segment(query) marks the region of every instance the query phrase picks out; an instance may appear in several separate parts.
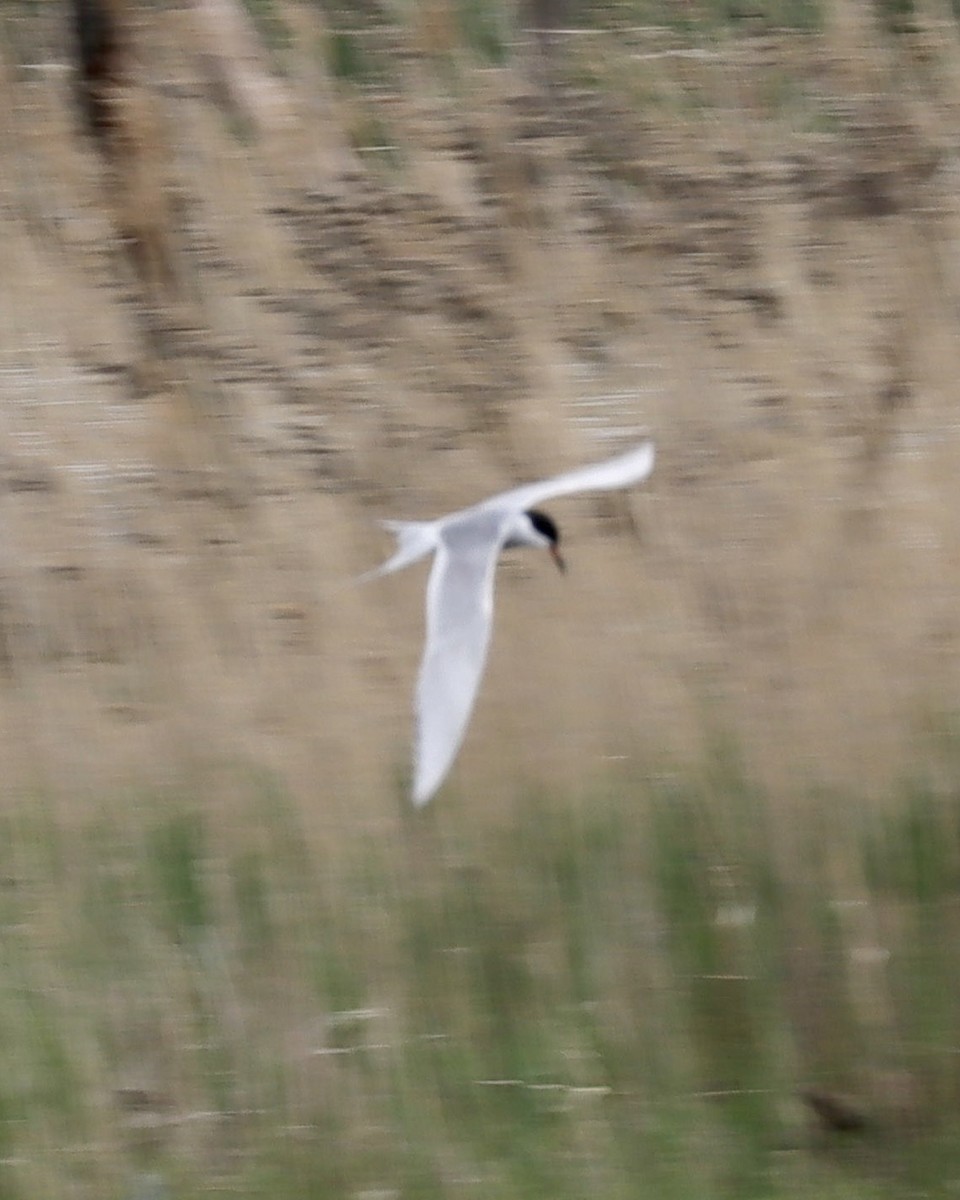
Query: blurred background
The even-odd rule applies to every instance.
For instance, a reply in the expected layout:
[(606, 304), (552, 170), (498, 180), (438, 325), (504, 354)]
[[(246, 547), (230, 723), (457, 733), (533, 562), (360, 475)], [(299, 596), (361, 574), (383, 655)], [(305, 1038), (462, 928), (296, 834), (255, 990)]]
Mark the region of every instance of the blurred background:
[[(0, 6), (0, 746), (0, 1198), (245, 1196), (442, 1197), (955, 1196), (960, 1185), (960, 728), (958, 724), (960, 180), (960, 15), (939, 0), (352, 0), (8, 0)], [(355, 586), (392, 548), (377, 519), (434, 517), (500, 489), (625, 450), (649, 433), (659, 448), (654, 476), (633, 492), (556, 502), (570, 574), (560, 579), (544, 555), (504, 556), (490, 662), (462, 755), (432, 807), (415, 814), (407, 803), (413, 688), (422, 643), (424, 568)]]

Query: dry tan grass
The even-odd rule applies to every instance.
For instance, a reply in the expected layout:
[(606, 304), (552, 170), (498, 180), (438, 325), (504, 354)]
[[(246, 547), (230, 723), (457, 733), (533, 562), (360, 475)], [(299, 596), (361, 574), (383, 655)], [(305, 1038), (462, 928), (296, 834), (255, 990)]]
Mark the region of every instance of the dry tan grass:
[[(835, 6), (837, 30), (708, 47), (702, 57), (678, 56), (669, 38), (630, 41), (599, 35), (570, 40), (565, 68), (601, 84), (579, 92), (457, 55), (452, 88), (430, 58), (398, 63), (395, 85), (368, 91), (323, 80), (331, 104), (316, 112), (317, 67), (296, 27), (284, 103), (333, 128), (289, 144), (281, 171), (269, 124), (238, 138), (209, 86), (211, 46), (193, 52), (180, 14), (154, 15), (141, 80), (168, 137), (165, 194), (186, 320), (156, 388), (100, 161), (71, 110), (64, 44), (9, 40), (48, 55), (25, 74), (9, 48), (3, 66), (3, 311), (0, 317), (5, 501), (0, 716), (8, 792), (31, 783), (80, 792), (200, 774), (228, 805), (233, 771), (246, 765), (274, 770), (326, 830), (391, 814), (393, 769), (408, 755), (410, 694), (421, 640), (421, 573), (357, 589), (341, 585), (386, 552), (372, 518), (435, 514), (516, 479), (573, 465), (650, 428), (661, 449), (651, 486), (614, 501), (572, 500), (559, 508), (574, 571), (561, 583), (535, 560), (503, 565), (494, 649), (478, 712), (453, 782), (466, 793), (496, 798), (517, 777), (574, 786), (602, 774), (610, 757), (664, 769), (699, 753), (705, 707), (740, 740), (757, 775), (790, 793), (821, 781), (882, 790), (916, 753), (930, 718), (955, 708), (960, 567), (955, 400), (957, 349), (956, 51), (924, 29), (896, 43), (860, 26), (860, 5)], [(343, 125), (375, 118), (397, 148), (398, 168), (343, 148)], [(411, 36), (448, 55), (447, 6), (435, 5)]]

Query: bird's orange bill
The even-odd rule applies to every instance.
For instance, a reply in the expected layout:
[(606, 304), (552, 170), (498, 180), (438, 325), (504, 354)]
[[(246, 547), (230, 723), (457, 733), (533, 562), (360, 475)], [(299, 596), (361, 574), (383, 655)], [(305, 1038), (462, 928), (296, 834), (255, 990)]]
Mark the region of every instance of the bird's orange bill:
[(567, 569), (565, 561), (556, 545), (550, 544), (549, 551), (561, 573), (565, 573)]

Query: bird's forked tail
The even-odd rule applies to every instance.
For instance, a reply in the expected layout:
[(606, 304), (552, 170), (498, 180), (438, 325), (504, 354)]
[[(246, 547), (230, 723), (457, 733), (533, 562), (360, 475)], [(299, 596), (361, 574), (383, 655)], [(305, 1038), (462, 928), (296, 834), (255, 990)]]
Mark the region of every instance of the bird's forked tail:
[(436, 549), (438, 542), (437, 522), (381, 520), (382, 527), (393, 534), (397, 540), (397, 548), (393, 555), (382, 565), (360, 576), (359, 582), (383, 576), (400, 570), (424, 557)]

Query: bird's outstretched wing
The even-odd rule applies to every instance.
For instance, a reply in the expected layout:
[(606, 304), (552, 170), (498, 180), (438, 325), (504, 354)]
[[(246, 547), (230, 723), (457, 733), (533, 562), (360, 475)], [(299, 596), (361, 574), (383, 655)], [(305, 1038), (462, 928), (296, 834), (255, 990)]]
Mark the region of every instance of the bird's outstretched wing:
[(604, 461), (583, 467), (549, 479), (520, 486), (485, 500), (475, 507), (474, 511), (492, 509), (508, 509), (515, 512), (528, 510), (545, 501), (578, 492), (612, 490), (628, 487), (645, 479), (653, 469), (655, 453), (653, 440), (646, 440), (632, 450)]
[(474, 513), (469, 518), (452, 521), (441, 533), (427, 589), (425, 647), (417, 686), (416, 705), (417, 726), (413, 797), (416, 806), (424, 805), (442, 783), (462, 743), (484, 669), (492, 626), (495, 569), (510, 518), (499, 512)]

